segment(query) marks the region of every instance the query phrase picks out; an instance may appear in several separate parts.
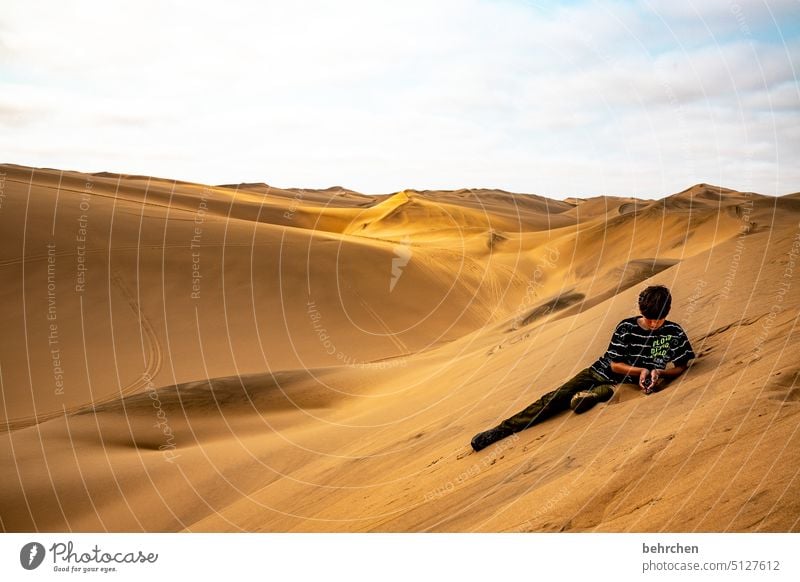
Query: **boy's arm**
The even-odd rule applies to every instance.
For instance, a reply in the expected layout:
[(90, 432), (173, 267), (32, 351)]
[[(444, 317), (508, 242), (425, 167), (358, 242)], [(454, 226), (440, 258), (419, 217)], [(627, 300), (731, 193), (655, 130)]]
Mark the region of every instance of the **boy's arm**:
[(611, 369), (614, 373), (631, 376), (636, 376), (646, 371), (649, 372), (647, 368), (632, 366), (622, 362), (615, 362), (611, 361), (610, 364)]
[(678, 376), (687, 370), (688, 366), (677, 366), (677, 365), (670, 368), (659, 370), (660, 377), (668, 377), (673, 378)]
[(658, 378), (658, 372), (651, 372), (649, 369), (630, 365), (623, 362), (618, 362), (610, 361), (610, 367), (613, 372), (626, 376), (639, 377), (639, 385), (642, 390), (649, 393), (650, 387), (654, 385)]

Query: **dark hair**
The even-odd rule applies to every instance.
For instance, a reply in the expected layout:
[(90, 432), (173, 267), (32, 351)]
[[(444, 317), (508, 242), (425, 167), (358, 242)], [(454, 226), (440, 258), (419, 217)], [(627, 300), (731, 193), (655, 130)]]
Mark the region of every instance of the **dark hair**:
[(665, 319), (669, 313), (671, 308), (671, 295), (669, 289), (662, 285), (648, 286), (640, 293), (638, 301), (641, 314), (648, 319)]

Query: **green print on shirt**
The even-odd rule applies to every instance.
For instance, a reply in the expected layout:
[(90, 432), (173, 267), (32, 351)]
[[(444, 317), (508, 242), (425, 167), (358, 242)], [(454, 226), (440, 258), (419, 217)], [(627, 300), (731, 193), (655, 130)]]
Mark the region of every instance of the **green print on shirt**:
[(653, 359), (660, 358), (664, 358), (667, 356), (667, 352), (670, 346), (670, 342), (673, 336), (669, 335), (666, 335), (655, 339), (651, 346), (651, 350), (650, 357)]

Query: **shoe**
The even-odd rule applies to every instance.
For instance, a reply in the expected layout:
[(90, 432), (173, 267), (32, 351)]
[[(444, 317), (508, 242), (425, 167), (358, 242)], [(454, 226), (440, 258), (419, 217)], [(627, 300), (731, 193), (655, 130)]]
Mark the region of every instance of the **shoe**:
[(582, 391), (575, 394), (570, 401), (570, 408), (577, 414), (581, 414), (589, 410), (597, 404), (599, 400), (597, 394), (587, 391)]
[(511, 435), (512, 431), (498, 426), (478, 434), (473, 437), (471, 444), (472, 448), (477, 452), (487, 447), (495, 442), (503, 439)]

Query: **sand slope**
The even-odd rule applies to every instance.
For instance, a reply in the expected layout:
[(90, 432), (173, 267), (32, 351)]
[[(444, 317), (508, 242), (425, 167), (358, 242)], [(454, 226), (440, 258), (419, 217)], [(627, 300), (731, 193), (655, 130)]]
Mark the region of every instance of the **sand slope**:
[[(407, 191), (371, 197), (344, 189), (284, 190), (261, 184), (207, 186), (139, 176), (87, 174), (1, 165), (0, 254), (2, 425), (0, 456), (11, 473), (0, 485), (0, 524), (5, 531), (797, 531), (800, 527), (800, 408), (797, 255), (800, 250), (800, 202), (797, 195), (774, 198), (701, 184), (658, 201), (605, 197), (560, 201), (493, 190)], [(647, 398), (624, 386), (610, 403), (579, 417), (565, 414), (476, 454), (467, 446), (472, 435), (505, 418), (593, 361), (604, 350), (616, 321), (634, 313), (638, 290), (651, 281), (670, 285), (674, 295), (672, 319), (683, 324), (700, 356), (688, 373), (666, 391)]]

